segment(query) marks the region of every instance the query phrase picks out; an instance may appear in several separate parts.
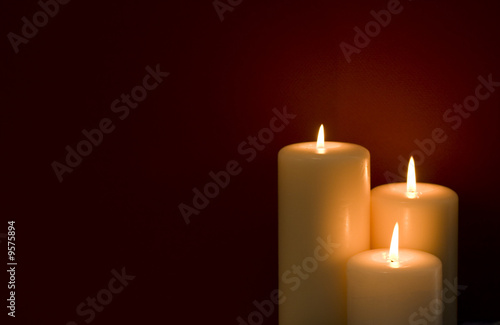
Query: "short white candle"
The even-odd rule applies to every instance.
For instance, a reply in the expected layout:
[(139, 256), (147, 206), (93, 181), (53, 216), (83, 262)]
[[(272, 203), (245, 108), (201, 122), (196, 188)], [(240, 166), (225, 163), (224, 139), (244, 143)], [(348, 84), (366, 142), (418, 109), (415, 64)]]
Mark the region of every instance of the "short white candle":
[(412, 321), (422, 318), (421, 312), (430, 308), (438, 311), (426, 319), (425, 323), (431, 325), (442, 325), (442, 315), (443, 303), (441, 299), (442, 279), (441, 261), (434, 255), (419, 250), (399, 249), (399, 252), (392, 253), (390, 249), (385, 248), (366, 251), (358, 254), (349, 259), (347, 266), (348, 305), (348, 325), (396, 325), (413, 324)]

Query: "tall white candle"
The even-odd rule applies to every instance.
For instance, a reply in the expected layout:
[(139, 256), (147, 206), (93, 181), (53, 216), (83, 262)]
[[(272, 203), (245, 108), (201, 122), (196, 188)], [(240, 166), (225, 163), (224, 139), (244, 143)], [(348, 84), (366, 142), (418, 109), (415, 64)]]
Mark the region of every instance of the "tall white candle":
[(279, 223), (279, 288), (287, 298), (279, 308), (279, 323), (285, 325), (338, 324), (342, 325), (346, 323), (346, 291), (345, 268), (348, 258), (362, 251), (369, 249), (369, 216), (370, 174), (369, 151), (359, 145), (336, 142), (322, 142), (321, 131), (317, 142), (298, 143), (287, 146), (280, 150), (278, 157)]
[(393, 244), (390, 249), (377, 249), (362, 252), (349, 259), (347, 266), (348, 304), (348, 325), (393, 325), (416, 324), (441, 325), (443, 304), (441, 299), (442, 279), (441, 261), (434, 255), (419, 250), (401, 249), (393, 253)]
[[(399, 221), (401, 236), (400, 247), (422, 250), (435, 255), (442, 260), (444, 287), (448, 287), (457, 284), (458, 226), (458, 197), (456, 193), (447, 187), (433, 184), (421, 183), (416, 183), (413, 159), (410, 160), (407, 183), (396, 183), (379, 186), (372, 190), (371, 199), (371, 248), (377, 248), (388, 247), (389, 243), (391, 225)], [(445, 304), (443, 319), (444, 325), (457, 325), (457, 297), (451, 292), (446, 292), (443, 296)]]

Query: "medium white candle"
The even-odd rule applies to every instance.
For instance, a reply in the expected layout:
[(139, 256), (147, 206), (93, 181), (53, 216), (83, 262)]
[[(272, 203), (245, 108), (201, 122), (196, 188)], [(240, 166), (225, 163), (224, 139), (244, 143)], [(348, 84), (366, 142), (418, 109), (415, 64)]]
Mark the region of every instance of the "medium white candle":
[(280, 150), (278, 158), (279, 220), (279, 287), (287, 298), (279, 308), (279, 323), (285, 325), (346, 324), (346, 292), (345, 267), (348, 258), (362, 251), (369, 249), (369, 210), (370, 176), (369, 151), (359, 145), (336, 142), (323, 142), (321, 131), (316, 142), (297, 143), (287, 146)]
[[(347, 266), (348, 304), (348, 325), (391, 325), (420, 324), (419, 319), (426, 319), (425, 324), (432, 325), (442, 325), (442, 315), (439, 311), (443, 308), (441, 297), (442, 281), (441, 261), (435, 256), (423, 251), (407, 249), (397, 249), (397, 245), (391, 245), (391, 249), (377, 249), (362, 252), (349, 259)], [(426, 318), (420, 315), (424, 312), (428, 313), (429, 309), (438, 310), (436, 314)], [(394, 232), (393, 239), (397, 237), (396, 225)]]
[[(439, 185), (423, 183), (416, 183), (414, 164), (412, 158), (409, 165), (407, 183), (397, 183), (382, 185), (373, 189), (371, 195), (371, 248), (377, 248), (388, 247), (391, 227), (394, 223), (399, 222), (401, 235), (400, 247), (422, 250), (435, 255), (442, 261), (444, 287), (454, 286), (457, 282), (458, 228), (458, 196), (453, 190)], [(445, 302), (443, 320), (444, 325), (457, 325), (457, 299), (452, 293), (446, 292), (443, 298)]]

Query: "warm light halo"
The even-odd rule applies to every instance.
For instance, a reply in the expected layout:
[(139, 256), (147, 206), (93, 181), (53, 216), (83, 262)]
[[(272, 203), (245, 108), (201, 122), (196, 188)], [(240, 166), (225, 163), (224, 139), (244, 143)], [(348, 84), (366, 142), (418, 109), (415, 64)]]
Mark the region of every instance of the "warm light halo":
[(411, 156), (408, 166), (407, 179), (407, 197), (411, 198), (415, 198), (417, 196), (416, 191), (416, 177), (415, 166), (413, 156)]
[(324, 128), (322, 123), (321, 125), (318, 133), (317, 142), (317, 149), (323, 149), (325, 148), (324, 143)]
[(397, 221), (396, 223), (393, 232), (390, 248), (389, 252), (389, 256), (390, 262), (398, 262), (399, 260), (399, 226)]

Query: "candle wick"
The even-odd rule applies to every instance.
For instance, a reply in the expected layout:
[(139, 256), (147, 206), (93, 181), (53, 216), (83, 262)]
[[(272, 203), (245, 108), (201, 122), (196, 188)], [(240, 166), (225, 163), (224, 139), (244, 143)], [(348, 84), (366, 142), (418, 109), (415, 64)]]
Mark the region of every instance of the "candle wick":
[(418, 192), (414, 191), (407, 191), (406, 194), (407, 197), (410, 198), (418, 198)]

